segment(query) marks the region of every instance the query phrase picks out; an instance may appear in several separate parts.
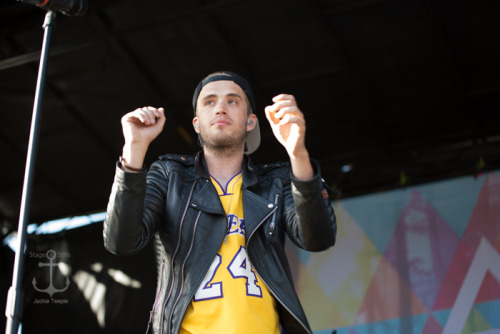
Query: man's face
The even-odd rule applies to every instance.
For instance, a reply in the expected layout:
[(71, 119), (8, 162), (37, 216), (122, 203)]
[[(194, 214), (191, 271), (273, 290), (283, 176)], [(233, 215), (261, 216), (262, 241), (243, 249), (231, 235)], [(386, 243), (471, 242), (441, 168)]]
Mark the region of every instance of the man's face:
[(232, 81), (227, 81), (223, 80), (211, 82), (204, 86), (199, 95), (197, 103), (197, 115), (193, 120), (193, 124), (196, 132), (200, 134), (202, 140), (205, 148), (215, 149), (219, 150), (226, 149), (243, 148), (246, 134), (246, 132), (254, 128), (248, 125), (247, 104), (246, 96), (241, 87)]

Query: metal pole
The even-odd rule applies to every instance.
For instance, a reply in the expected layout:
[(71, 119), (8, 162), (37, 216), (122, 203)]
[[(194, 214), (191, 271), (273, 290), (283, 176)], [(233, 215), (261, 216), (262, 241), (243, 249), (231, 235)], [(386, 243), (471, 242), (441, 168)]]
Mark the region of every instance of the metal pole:
[(55, 13), (52, 11), (47, 11), (43, 25), (44, 36), (39, 67), (38, 78), (35, 96), (30, 134), (24, 180), (17, 239), (17, 246), (14, 265), (12, 285), (9, 289), (5, 313), (7, 318), (6, 334), (17, 334), (21, 317), (23, 302), (22, 279), (25, 254), (27, 228), (29, 217), (29, 208), (33, 178), (38, 137), (38, 133), (46, 69), (49, 52), (52, 29), (55, 19)]

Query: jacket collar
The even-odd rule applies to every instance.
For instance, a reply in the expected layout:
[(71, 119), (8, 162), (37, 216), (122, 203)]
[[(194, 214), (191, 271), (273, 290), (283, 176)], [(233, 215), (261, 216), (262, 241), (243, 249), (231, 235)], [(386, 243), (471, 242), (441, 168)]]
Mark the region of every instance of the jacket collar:
[[(245, 154), (243, 161), (243, 185), (245, 188), (249, 187), (253, 185), (257, 182), (257, 176), (255, 172), (256, 167), (251, 160), (249, 156)], [(204, 157), (203, 151), (199, 151), (196, 155), (194, 165), (196, 173), (203, 178), (210, 179), (210, 177), (206, 163)]]
[(256, 167), (251, 160), (250, 156), (245, 154), (243, 164), (244, 167), (243, 170), (243, 187), (247, 188), (253, 185), (257, 182)]
[(207, 166), (204, 158), (203, 151), (199, 151), (196, 155), (194, 164), (196, 173), (200, 176), (207, 179), (210, 179), (210, 175), (209, 175)]

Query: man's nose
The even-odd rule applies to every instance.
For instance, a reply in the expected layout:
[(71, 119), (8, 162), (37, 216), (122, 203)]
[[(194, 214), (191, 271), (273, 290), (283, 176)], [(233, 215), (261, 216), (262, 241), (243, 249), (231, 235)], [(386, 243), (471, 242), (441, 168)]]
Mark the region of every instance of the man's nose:
[(226, 106), (224, 101), (221, 101), (217, 103), (216, 108), (216, 114), (218, 115), (222, 114), (226, 114)]

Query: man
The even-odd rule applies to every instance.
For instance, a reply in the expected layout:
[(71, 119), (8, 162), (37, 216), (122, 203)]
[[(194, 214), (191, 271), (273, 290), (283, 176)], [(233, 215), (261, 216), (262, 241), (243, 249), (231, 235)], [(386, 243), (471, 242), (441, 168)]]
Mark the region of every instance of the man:
[(260, 134), (253, 93), (247, 81), (234, 72), (212, 73), (198, 84), (193, 97), (193, 126), (203, 149), (195, 156), (164, 155), (147, 172), (143, 165), (148, 146), (160, 133), (166, 121), (163, 108), (145, 107), (126, 114), (122, 119), (125, 144), (117, 168), (104, 226), (105, 248), (116, 254), (131, 254), (141, 250), (154, 236), (156, 244), (158, 268), (157, 294), (151, 313), (149, 328), (155, 333), (259, 333), (312, 333), (295, 291), (284, 248), (286, 234), (298, 246), (311, 251), (325, 250), (335, 244), (336, 224), (334, 213), (316, 163), (311, 161), (305, 145), (305, 120), (293, 96), (282, 94), (275, 97), (272, 104), (264, 109), (275, 136), (285, 148), (291, 161), (256, 167), (248, 156), (259, 147)]

